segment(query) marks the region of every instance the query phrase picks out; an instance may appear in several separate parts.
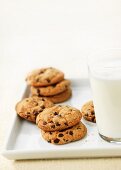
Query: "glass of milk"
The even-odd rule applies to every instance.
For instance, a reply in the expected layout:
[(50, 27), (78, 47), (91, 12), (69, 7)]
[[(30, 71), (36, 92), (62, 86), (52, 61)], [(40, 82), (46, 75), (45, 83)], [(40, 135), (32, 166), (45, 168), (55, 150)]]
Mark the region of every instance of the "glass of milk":
[(121, 49), (111, 49), (109, 50), (99, 51), (94, 55), (89, 57), (88, 62), (89, 74), (92, 91), (94, 105), (97, 125), (99, 134), (103, 139), (109, 142), (121, 143)]

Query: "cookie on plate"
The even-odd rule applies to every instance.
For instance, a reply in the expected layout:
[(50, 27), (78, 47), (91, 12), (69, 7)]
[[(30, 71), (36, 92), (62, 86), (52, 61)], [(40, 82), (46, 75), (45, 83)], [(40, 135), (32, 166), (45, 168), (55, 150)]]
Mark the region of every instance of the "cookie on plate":
[(56, 95), (63, 92), (69, 88), (70, 82), (69, 80), (62, 80), (62, 81), (56, 84), (50, 85), (51, 86), (41, 87), (37, 87), (31, 86), (31, 93), (32, 95), (41, 96), (51, 96)]
[(28, 84), (29, 85), (37, 87), (40, 86), (40, 87), (43, 86), (48, 86), (59, 82), (63, 80), (64, 78), (64, 73), (57, 69), (52, 67), (47, 67), (49, 68), (45, 68), (37, 69), (35, 70), (30, 73), (29, 74), (26, 79), (26, 80)]
[(95, 123), (96, 123), (96, 120), (94, 108), (93, 101), (92, 100), (87, 102), (82, 106), (82, 107), (81, 111), (84, 118), (85, 119), (88, 121)]
[(43, 97), (39, 98), (41, 97), (34, 96), (34, 97), (25, 98), (16, 104), (16, 105), (15, 109), (18, 115), (23, 118), (32, 122), (36, 122), (36, 116), (40, 113), (46, 108), (50, 107), (54, 105), (53, 102), (52, 102), (49, 100)]
[(39, 128), (45, 131), (56, 131), (65, 129), (75, 125), (80, 122), (80, 120), (82, 116), (81, 112), (77, 109), (73, 107), (69, 106), (56, 105), (54, 106), (53, 107), (44, 109), (44, 111), (39, 114), (38, 115), (36, 121), (37, 124)]
[(86, 134), (87, 133), (87, 129), (85, 125), (81, 122), (80, 123), (74, 126), (64, 130), (51, 132), (46, 132), (42, 130), (41, 129), (42, 136), (44, 139), (50, 143), (57, 144), (62, 145), (60, 144), (65, 144), (70, 142), (82, 139)]
[(68, 89), (61, 93), (53, 96), (51, 96), (45, 97), (50, 100), (54, 103), (60, 103), (65, 101), (69, 99), (72, 95), (72, 91), (69, 87)]

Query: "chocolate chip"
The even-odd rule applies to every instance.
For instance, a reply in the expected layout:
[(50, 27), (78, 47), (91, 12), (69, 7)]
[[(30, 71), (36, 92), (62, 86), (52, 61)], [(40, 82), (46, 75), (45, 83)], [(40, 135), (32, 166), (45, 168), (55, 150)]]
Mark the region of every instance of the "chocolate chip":
[(58, 113), (56, 112), (54, 112), (54, 115), (58, 115)]
[(46, 109), (45, 108), (44, 104), (43, 106), (41, 106), (42, 109)]
[(55, 125), (52, 125), (51, 128), (55, 128)]
[(69, 131), (69, 134), (72, 135), (73, 135), (73, 131)]
[(58, 136), (59, 137), (63, 137), (64, 136), (61, 132)]
[(25, 113), (28, 115), (30, 115), (30, 112)]
[(61, 124), (57, 122), (56, 121), (56, 126), (60, 126)]
[(45, 101), (45, 99), (43, 98), (40, 100)]
[(44, 73), (44, 70), (42, 70), (38, 73), (40, 74)]
[(92, 115), (96, 114), (92, 111), (91, 114)]
[(49, 143), (51, 143), (51, 140), (46, 141)]
[(52, 133), (53, 132), (49, 132), (51, 136)]
[(39, 113), (37, 111), (34, 111), (33, 113), (36, 117)]
[(57, 138), (54, 140), (54, 143), (59, 143), (60, 140)]
[(51, 123), (53, 123), (53, 121), (48, 122)]
[(37, 93), (40, 94), (40, 89), (37, 89)]
[(50, 79), (46, 79), (48, 83), (50, 83)]
[(68, 126), (68, 123), (67, 122), (63, 123), (67, 126)]
[(46, 125), (48, 123), (44, 121), (43, 124), (44, 125)]

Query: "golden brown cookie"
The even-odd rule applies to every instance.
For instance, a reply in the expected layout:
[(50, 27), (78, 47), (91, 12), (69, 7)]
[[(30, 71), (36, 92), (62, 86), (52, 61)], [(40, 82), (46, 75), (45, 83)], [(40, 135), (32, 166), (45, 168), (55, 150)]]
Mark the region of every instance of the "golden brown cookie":
[(64, 73), (57, 69), (52, 67), (47, 67), (49, 68), (43, 68), (35, 70), (30, 73), (29, 74), (26, 79), (26, 80), (28, 84), (29, 85), (37, 87), (40, 86), (40, 87), (43, 86), (48, 86), (59, 82), (63, 80), (64, 78)]
[(23, 118), (30, 121), (35, 122), (36, 122), (36, 116), (40, 113), (46, 108), (50, 107), (54, 105), (52, 102), (47, 99), (43, 97), (44, 98), (40, 97), (42, 98), (35, 96), (33, 97), (26, 98), (21, 101), (17, 103), (15, 108), (18, 115)]
[(81, 111), (84, 118), (85, 119), (88, 121), (95, 123), (96, 121), (95, 113), (94, 108), (93, 101), (89, 101), (83, 105)]
[(77, 109), (73, 107), (69, 106), (56, 105), (54, 106), (53, 107), (44, 109), (42, 113), (41, 111), (41, 114), (38, 114), (36, 121), (37, 124), (39, 128), (45, 131), (53, 131), (62, 130), (70, 127), (75, 125), (80, 122), (80, 120), (82, 116), (81, 112)]
[(57, 144), (62, 145), (60, 144), (64, 144), (75, 141), (82, 139), (86, 134), (87, 133), (87, 129), (85, 125), (81, 122), (80, 123), (74, 126), (64, 130), (51, 132), (46, 132), (42, 130), (41, 129), (42, 136), (44, 139), (50, 143)]
[(31, 86), (31, 93), (32, 95), (41, 96), (51, 96), (56, 95), (63, 92), (69, 88), (70, 82), (69, 80), (62, 80), (62, 81), (56, 84), (50, 85), (51, 86), (41, 87), (37, 87)]
[(54, 103), (60, 103), (65, 101), (69, 99), (72, 95), (72, 91), (69, 87), (68, 89), (61, 93), (53, 96), (51, 96), (45, 97)]

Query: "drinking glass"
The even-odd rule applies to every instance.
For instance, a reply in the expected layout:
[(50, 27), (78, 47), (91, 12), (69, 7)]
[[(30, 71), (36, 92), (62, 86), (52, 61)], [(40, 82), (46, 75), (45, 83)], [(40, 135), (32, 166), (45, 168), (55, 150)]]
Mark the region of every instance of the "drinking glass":
[(99, 51), (97, 52), (93, 55), (88, 58), (88, 65), (89, 75), (92, 92), (94, 107), (95, 110), (96, 122), (99, 134), (103, 139), (109, 142), (120, 143), (121, 145), (121, 49), (106, 49), (108, 50)]

